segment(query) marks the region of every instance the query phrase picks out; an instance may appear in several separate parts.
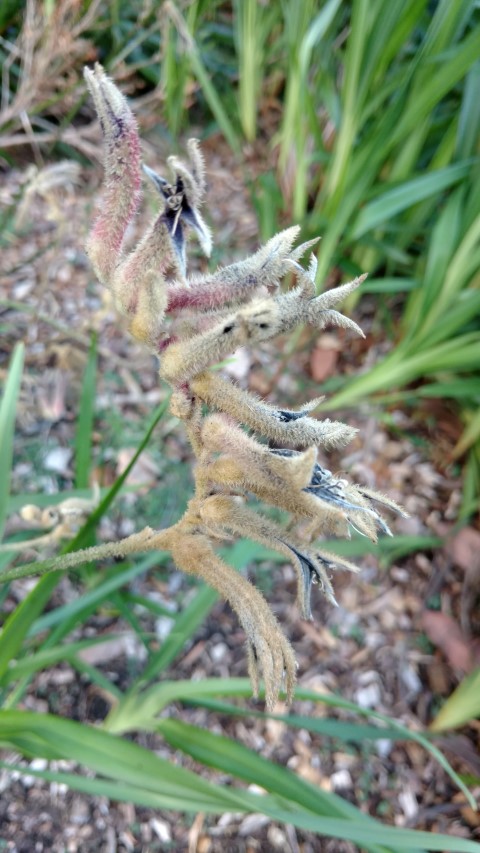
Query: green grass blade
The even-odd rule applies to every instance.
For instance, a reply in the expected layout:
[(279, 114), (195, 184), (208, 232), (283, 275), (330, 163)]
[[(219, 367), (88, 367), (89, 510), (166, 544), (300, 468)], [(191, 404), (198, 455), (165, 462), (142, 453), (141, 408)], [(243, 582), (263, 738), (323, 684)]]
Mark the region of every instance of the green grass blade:
[(95, 728), (51, 715), (17, 711), (0, 711), (0, 742), (30, 756), (43, 756), (50, 760), (63, 759), (77, 762), (100, 775), (142, 790), (146, 790), (164, 797), (168, 808), (180, 808), (184, 810), (224, 810), (237, 804), (236, 796), (227, 789), (212, 785), (193, 773), (170, 763), (144, 748)]
[(236, 155), (242, 151), (237, 133), (221, 100), (214, 87), (204, 64), (199, 50), (185, 20), (178, 9), (171, 3), (169, 7), (169, 13), (185, 44), (186, 53), (193, 73), (199, 84), (210, 109), (219, 127)]
[[(341, 0), (327, 0), (319, 12), (310, 25), (305, 35), (302, 39), (298, 49), (299, 62), (302, 73), (302, 79), (306, 81), (311, 62), (312, 53), (315, 46), (321, 42), (330, 28), (341, 6)], [(298, 44), (298, 35), (295, 40)]]
[(371, 850), (373, 844), (376, 848), (380, 844), (384, 847), (388, 847), (389, 851), (403, 851), (411, 853), (421, 853), (420, 848), (430, 851), (440, 851), (440, 853), (480, 853), (480, 843), (459, 838), (454, 836), (414, 830), (392, 828), (379, 824), (374, 826), (364, 825), (357, 822), (331, 818), (311, 816), (305, 813), (282, 812), (282, 807), (274, 809), (270, 807), (261, 811), (274, 819), (290, 823), (299, 828), (342, 840), (351, 841), (354, 845)]
[[(357, 841), (361, 838), (372, 849), (378, 850), (380, 845), (399, 850), (417, 850), (421, 846), (429, 850), (459, 850), (458, 839), (421, 832), (392, 831), (379, 825), (344, 802), (339, 804), (339, 798), (334, 799), (301, 781), (287, 770), (271, 763), (239, 744), (226, 738), (171, 719), (158, 721), (157, 728), (172, 746), (185, 752), (197, 760), (222, 770), (244, 780), (258, 784), (290, 803), (299, 804), (304, 808), (309, 808), (318, 815), (327, 814), (327, 821), (310, 822), (308, 816), (288, 815), (288, 823), (306, 820), (303, 825), (316, 826), (319, 832), (329, 834), (338, 832), (338, 836)], [(349, 817), (354, 821), (357, 828), (362, 827), (361, 834), (354, 839), (350, 832), (351, 827)], [(344, 821), (334, 821), (336, 809), (343, 811)], [(474, 844), (470, 851), (477, 849), (476, 853), (480, 853), (480, 844)], [(340, 825), (344, 834), (340, 836)], [(273, 814), (268, 808), (267, 814)]]
[(368, 279), (360, 286), (361, 293), (381, 293), (394, 294), (413, 291), (418, 289), (420, 285), (419, 281), (413, 278), (391, 277)]
[[(157, 407), (152, 417), (151, 422), (131, 461), (106, 494), (98, 506), (91, 514), (82, 528), (74, 539), (63, 550), (61, 555), (50, 559), (17, 566), (0, 574), (0, 581), (4, 582), (22, 577), (41, 575), (56, 571), (61, 568), (63, 554), (70, 554), (74, 558), (76, 551), (84, 547), (90, 535), (110, 506), (143, 451), (148, 444), (156, 426), (168, 408), (169, 397)], [(77, 562), (72, 559), (72, 565), (79, 566), (89, 561), (89, 556), (83, 557), (79, 553)]]
[[(325, 836), (350, 840), (375, 853), (386, 848), (390, 851), (420, 853), (418, 844), (423, 844), (431, 851), (448, 851), (454, 853), (480, 853), (480, 844), (451, 836), (384, 827), (377, 823), (315, 816), (304, 810), (294, 810), (287, 801), (265, 795), (258, 795), (232, 788), (227, 792), (230, 796), (230, 808), (220, 807), (221, 800), (226, 801), (227, 790), (218, 786), (210, 786), (218, 795), (216, 808), (203, 792), (191, 795), (189, 779), (181, 779), (185, 785), (185, 798), (181, 800), (177, 791), (164, 790), (158, 793), (147, 788), (133, 785), (129, 782), (106, 781), (46, 770), (40, 771), (19, 765), (11, 766), (1, 761), (1, 767), (36, 777), (67, 784), (72, 788), (91, 795), (103, 795), (115, 800), (127, 801), (139, 805), (188, 812), (202, 811), (216, 813), (227, 810), (261, 812), (281, 823), (287, 822), (296, 826)], [(178, 771), (182, 769), (171, 766), (171, 770)]]
[[(8, 507), (9, 514), (17, 512), (27, 503), (31, 503), (41, 508), (58, 504), (58, 493), (49, 494), (41, 493), (32, 493), (24, 492), (10, 496)], [(90, 487), (88, 489), (71, 489), (62, 491), (62, 499), (73, 498), (92, 499), (92, 491)], [(100, 490), (102, 497), (107, 493), (107, 489), (104, 488)]]
[(289, 713), (285, 715), (256, 711), (216, 699), (195, 697), (189, 704), (206, 708), (218, 714), (260, 719), (273, 719), (297, 729), (306, 729), (319, 735), (341, 741), (346, 744), (355, 744), (386, 739), (399, 740), (399, 735), (397, 730), (391, 727), (383, 727), (360, 723), (353, 723), (326, 717), (318, 717)]
[(39, 582), (35, 587), (12, 612), (5, 621), (0, 638), (0, 684), (9, 666), (10, 661), (16, 658), (23, 644), (32, 623), (47, 603), (60, 576), (53, 575), (42, 580), (46, 583)]
[(457, 380), (445, 380), (432, 382), (415, 390), (415, 395), (422, 397), (448, 397), (461, 400), (463, 399), (468, 400), (474, 398), (480, 399), (480, 376), (474, 376), (470, 377), (462, 377), (461, 381)]
[[(167, 409), (169, 401), (168, 397), (156, 410), (144, 437), (130, 463), (111, 488), (74, 539), (63, 550), (62, 555), (42, 562), (36, 562), (13, 568), (2, 573), (0, 581), (6, 581), (17, 577), (45, 575), (6, 621), (0, 640), (0, 675), (4, 673), (10, 659), (16, 656), (30, 628), (51, 596), (62, 575), (57, 569), (61, 566), (66, 554), (71, 554), (72, 564), (81, 565), (90, 559), (81, 555), (75, 560), (74, 550), (83, 546), (121, 488), (129, 472), (148, 443), (157, 424)], [(16, 703), (28, 682), (27, 676), (18, 686), (8, 701), (12, 705)], [(54, 632), (44, 641), (44, 648), (48, 648), (49, 643), (55, 644), (57, 639)]]
[(422, 326), (427, 323), (430, 309), (438, 297), (439, 283), (443, 281), (445, 276), (445, 271), (448, 267), (455, 252), (463, 229), (464, 187), (462, 186), (455, 190), (447, 201), (438, 219), (431, 232), (425, 270), (420, 270), (422, 284), (418, 291), (411, 295), (403, 314), (402, 323), (404, 334), (409, 340), (417, 337), (422, 338)]
[(480, 99), (478, 96), (480, 89), (480, 60), (473, 65), (466, 78), (457, 131), (456, 152), (458, 159), (466, 158), (475, 154), (480, 132)]
[[(421, 26), (421, 19), (426, 0), (392, 0), (388, 3), (380, 2), (372, 13), (372, 28), (361, 76), (359, 95), (364, 121), (368, 117), (371, 106), (372, 94), (374, 97), (380, 81), (389, 80), (388, 70), (390, 65), (394, 61), (404, 45), (409, 39), (416, 26)], [(375, 109), (382, 108), (379, 103)]]
[(465, 39), (445, 56), (437, 57), (437, 61), (429, 65), (429, 74), (416, 89), (410, 100), (398, 125), (391, 138), (390, 143), (392, 147), (406, 139), (415, 128), (430, 112), (441, 99), (463, 78), (478, 59), (480, 52), (480, 29), (476, 26)]
[(84, 542), (88, 541), (89, 535), (96, 527), (103, 516), (107, 511), (120, 490), (143, 451), (147, 446), (157, 425), (167, 410), (169, 403), (169, 397), (167, 397), (157, 408), (151, 416), (150, 423), (143, 438), (128, 465), (109, 490), (98, 506), (93, 512), (83, 527), (69, 546), (69, 552), (76, 550), (83, 547)]
[(239, 112), (243, 131), (248, 142), (253, 142), (256, 136), (257, 111), (259, 100), (259, 88), (264, 49), (263, 44), (263, 24), (262, 17), (265, 13), (264, 7), (255, 0), (237, 0), (234, 5), (235, 12), (234, 21), (237, 27), (236, 40), (236, 47), (239, 59), (238, 86)]
[(453, 693), (446, 701), (430, 726), (431, 731), (437, 732), (442, 731), (460, 726), (480, 716), (480, 669), (477, 669), (464, 679)]
[(11, 661), (9, 666), (3, 677), (3, 684), (7, 684), (19, 679), (33, 674), (61, 662), (71, 662), (73, 658), (79, 652), (83, 650), (115, 639), (121, 636), (120, 634), (107, 634), (100, 636), (65, 644), (29, 655), (21, 660)]
[[(432, 348), (443, 341), (449, 342), (454, 339), (456, 334), (466, 328), (467, 324), (474, 322), (478, 317), (480, 313), (480, 290), (471, 288), (465, 290), (459, 294), (442, 317), (441, 321), (434, 325), (428, 323), (429, 331), (424, 331), (422, 342), (422, 348), (427, 349)], [(480, 252), (477, 259), (480, 261)]]
[(92, 451), (92, 435), (94, 418), (96, 383), (97, 339), (93, 334), (83, 379), (74, 441), (75, 457), (75, 487), (79, 489), (89, 486), (89, 478), (92, 461), (91, 455)]
[[(38, 770), (32, 767), (0, 761), (0, 767), (9, 773), (17, 773), (21, 776), (30, 776), (47, 781), (65, 785), (71, 790), (75, 790), (90, 796), (102, 796), (114, 801), (130, 803), (142, 807), (148, 807), (159, 810), (163, 809), (178, 811), (183, 809), (188, 812), (188, 807), (192, 800), (187, 800), (186, 804), (179, 800), (178, 794), (167, 792), (157, 793), (140, 786), (135, 786), (128, 782), (118, 782), (112, 779), (93, 778), (72, 773), (58, 772), (50, 770)], [(208, 805), (206, 810), (210, 811)]]
[(295, 171), (295, 177), (289, 189), (290, 200), (294, 203), (292, 212), (294, 220), (301, 220), (305, 214), (309, 192), (309, 174), (311, 163), (311, 149), (313, 139), (317, 148), (323, 149), (322, 137), (317, 132), (316, 102), (313, 93), (316, 85), (312, 63), (312, 53), (318, 51), (319, 42), (323, 40), (337, 13), (340, 5), (338, 0), (328, 0), (315, 18), (316, 4), (310, 0), (306, 0), (302, 4), (287, 2), (282, 4), (283, 20), (283, 32), (286, 49), (284, 60), (286, 90), (284, 98), (282, 124), (278, 136), (280, 147), (277, 169), (280, 183), (284, 183), (283, 179), (286, 172)]
[(4, 528), (8, 510), (9, 491), (13, 456), (13, 440), (16, 412), (16, 406), (20, 388), (23, 367), (24, 351), (24, 344), (17, 344), (13, 353), (0, 405), (0, 541), (2, 540)]
[(415, 178), (385, 192), (362, 209), (353, 226), (352, 239), (356, 240), (372, 229), (389, 221), (395, 216), (421, 201), (439, 193), (459, 182), (467, 175), (471, 167), (471, 161), (456, 163), (444, 169), (440, 169)]
[(382, 391), (402, 386), (416, 379), (447, 371), (475, 371), (480, 361), (480, 342), (476, 333), (466, 334), (434, 346), (426, 351), (410, 354), (400, 347), (370, 371), (356, 378), (343, 389), (318, 407), (324, 411), (351, 406), (370, 395)]
[(78, 623), (82, 623), (116, 592), (152, 568), (162, 564), (168, 559), (168, 555), (160, 553), (154, 553), (147, 556), (133, 565), (125, 568), (122, 563), (115, 566), (108, 572), (107, 578), (102, 578), (94, 588), (88, 590), (74, 600), (39, 617), (33, 624), (29, 633), (32, 637), (42, 633), (47, 630), (61, 626), (63, 635), (68, 632)]
[(467, 424), (465, 429), (461, 437), (453, 450), (453, 458), (460, 458), (465, 452), (480, 441), (480, 410), (478, 407), (474, 412), (464, 411), (464, 418)]
[(422, 329), (427, 330), (440, 319), (443, 313), (449, 310), (465, 283), (466, 277), (477, 271), (472, 268), (472, 252), (477, 258), (480, 239), (480, 212), (464, 236), (450, 263), (437, 299), (432, 305), (427, 320)]
[(369, 25), (369, 0), (353, 0), (350, 35), (347, 43), (342, 98), (343, 102), (341, 124), (335, 148), (334, 157), (328, 177), (327, 195), (334, 195), (343, 187), (347, 168), (358, 129), (358, 121), (359, 109), (358, 96), (361, 83), (361, 68), (364, 55), (368, 45)]
[[(291, 804), (307, 809), (314, 814), (354, 820), (367, 825), (375, 822), (355, 807), (335, 795), (325, 792), (300, 778), (287, 769), (266, 759), (235, 741), (182, 722), (178, 720), (165, 719), (157, 722), (157, 729), (172, 747), (186, 753), (201, 763), (230, 774), (249, 783), (259, 785), (269, 792), (283, 798)], [(375, 845), (374, 850), (385, 849)]]
[(203, 623), (218, 599), (218, 594), (208, 586), (201, 586), (190, 603), (175, 620), (175, 625), (158, 652), (152, 655), (147, 666), (142, 674), (142, 681), (155, 678), (170, 665), (181, 652), (199, 626)]
[[(196, 696), (202, 698), (214, 696), (251, 697), (251, 685), (247, 679), (230, 679), (205, 679), (201, 682), (179, 681), (162, 683), (147, 690), (151, 722), (170, 702), (183, 699), (194, 702)], [(397, 730), (399, 739), (414, 740), (430, 753), (465, 795), (472, 806), (476, 803), (471, 794), (441, 752), (421, 733), (409, 730), (403, 725), (383, 714), (366, 709), (354, 703), (336, 696), (319, 694), (301, 687), (296, 687), (295, 698), (299, 700), (306, 699), (315, 702), (319, 702), (357, 714), (362, 717), (369, 717)], [(121, 721), (128, 726), (120, 729), (116, 724), (114, 712), (105, 722), (106, 728), (111, 731), (126, 731), (135, 729), (135, 721), (131, 727), (126, 719)]]

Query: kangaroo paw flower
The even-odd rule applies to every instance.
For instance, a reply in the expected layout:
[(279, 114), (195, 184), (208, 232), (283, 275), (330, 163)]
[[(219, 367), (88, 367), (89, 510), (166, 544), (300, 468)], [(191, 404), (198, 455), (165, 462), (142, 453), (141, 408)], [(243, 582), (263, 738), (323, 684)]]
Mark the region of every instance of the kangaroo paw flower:
[[(301, 230), (296, 225), (277, 234), (248, 258), (202, 276), (187, 277), (187, 234), (193, 231), (207, 257), (213, 248), (211, 234), (200, 212), (206, 191), (204, 163), (197, 140), (188, 142), (188, 164), (173, 155), (167, 161), (170, 177), (164, 178), (145, 165), (143, 170), (161, 196), (160, 210), (135, 248), (127, 256), (123, 251), (124, 235), (140, 204), (140, 144), (136, 123), (127, 102), (99, 65), (84, 73), (104, 134), (104, 173), (100, 210), (86, 244), (97, 277), (113, 292), (118, 311), (127, 317), (131, 334), (160, 355), (160, 376), (172, 387), (171, 412), (185, 423), (195, 459), (195, 491), (182, 518), (166, 530), (146, 530), (123, 541), (59, 558), (61, 567), (74, 566), (87, 557), (115, 556), (159, 548), (170, 551), (177, 568), (210, 584), (232, 606), (246, 635), (248, 667), (255, 695), (264, 676), (266, 707), (272, 709), (283, 687), (290, 702), (293, 698), (296, 665), (293, 651), (267, 602), (257, 589), (218, 556), (213, 547), (219, 540), (245, 537), (277, 551), (295, 567), (298, 582), (297, 601), (303, 617), (311, 618), (311, 590), (315, 583), (332, 604), (336, 604), (331, 575), (336, 568), (356, 572), (355, 565), (323, 550), (321, 539), (326, 536), (349, 537), (352, 529), (375, 540), (379, 533), (391, 533), (378, 508), (404, 513), (392, 500), (334, 475), (317, 461), (317, 446), (328, 449), (346, 444), (357, 431), (348, 425), (310, 415), (323, 398), (317, 398), (296, 409), (271, 404), (229, 382), (212, 368), (242, 346), (251, 347), (306, 324), (319, 330), (332, 325), (363, 335), (356, 323), (339, 312), (338, 305), (363, 282), (365, 276), (317, 295), (315, 284), (318, 263), (312, 254), (305, 269), (299, 261), (317, 244), (317, 238), (294, 247)], [(290, 514), (289, 530), (247, 505), (252, 495), (264, 503)], [(279, 286), (287, 276), (296, 282), (290, 290), (280, 291)], [(165, 331), (167, 316), (175, 328)]]

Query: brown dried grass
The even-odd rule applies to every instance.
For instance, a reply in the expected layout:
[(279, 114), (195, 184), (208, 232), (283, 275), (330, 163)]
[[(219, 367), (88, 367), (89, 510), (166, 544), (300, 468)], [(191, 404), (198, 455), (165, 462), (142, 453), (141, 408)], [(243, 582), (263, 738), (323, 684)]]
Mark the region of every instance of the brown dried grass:
[[(97, 49), (91, 37), (92, 30), (101, 27), (100, 14), (101, 0), (93, 0), (85, 13), (78, 0), (58, 0), (50, 15), (46, 14), (42, 5), (34, 0), (27, 0), (22, 28), (15, 43), (0, 39), (7, 56), (2, 65), (0, 115), (0, 165), (3, 151), (29, 145), (33, 150), (37, 166), (43, 166), (45, 147), (51, 148), (55, 143), (62, 142), (76, 149), (90, 159), (98, 159), (99, 132), (96, 120), (88, 105), (84, 112), (82, 103), (85, 99), (83, 68), (97, 59)], [(122, 89), (136, 88), (130, 82), (137, 70), (134, 65), (125, 63), (121, 54), (115, 61), (115, 76), (122, 81)], [(143, 105), (148, 102), (151, 114), (152, 103), (160, 101), (160, 91), (156, 89), (139, 100)], [(72, 126), (72, 118), (80, 109), (85, 120)]]

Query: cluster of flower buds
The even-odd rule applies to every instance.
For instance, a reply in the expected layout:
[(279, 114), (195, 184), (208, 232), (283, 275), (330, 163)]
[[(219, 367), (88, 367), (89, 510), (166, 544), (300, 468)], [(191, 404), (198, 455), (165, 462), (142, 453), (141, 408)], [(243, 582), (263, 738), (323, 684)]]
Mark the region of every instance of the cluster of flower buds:
[[(294, 695), (295, 663), (293, 652), (264, 598), (252, 584), (221, 560), (213, 548), (216, 540), (244, 537), (276, 550), (295, 566), (298, 577), (298, 601), (304, 618), (311, 618), (311, 585), (317, 582), (329, 600), (335, 603), (330, 574), (337, 566), (355, 572), (357, 567), (322, 549), (322, 536), (348, 537), (353, 529), (375, 540), (378, 532), (391, 532), (376, 507), (379, 503), (397, 512), (403, 511), (388, 498), (334, 476), (317, 462), (317, 449), (346, 445), (356, 431), (342, 423), (315, 419), (309, 414), (321, 401), (317, 399), (296, 411), (276, 407), (235, 386), (211, 368), (241, 346), (253, 346), (305, 324), (321, 329), (334, 325), (362, 335), (360, 328), (335, 307), (362, 282), (365, 276), (316, 296), (315, 284), (316, 260), (312, 255), (306, 270), (299, 261), (317, 240), (293, 248), (300, 229), (294, 226), (276, 235), (251, 257), (205, 276), (187, 277), (185, 244), (190, 231), (196, 234), (203, 252), (209, 256), (213, 239), (199, 211), (205, 195), (204, 162), (196, 139), (188, 142), (189, 166), (174, 157), (169, 158), (170, 181), (143, 167), (160, 194), (160, 212), (137, 247), (128, 254), (124, 248), (125, 233), (140, 204), (141, 166), (140, 144), (136, 122), (127, 102), (98, 64), (93, 71), (86, 69), (85, 76), (97, 110), (104, 137), (104, 180), (100, 210), (86, 248), (97, 276), (112, 292), (119, 311), (128, 318), (130, 333), (160, 356), (160, 375), (172, 388), (171, 411), (184, 422), (196, 458), (195, 492), (183, 517), (169, 529), (135, 534), (137, 549), (168, 548), (178, 568), (209, 583), (229, 602), (238, 615), (247, 637), (249, 670), (255, 692), (258, 688), (259, 670), (263, 671), (267, 707), (274, 706), (284, 679), (288, 700)], [(288, 530), (247, 504), (251, 496), (289, 513), (293, 523)], [(288, 274), (295, 276), (295, 286), (283, 294), (279, 283)]]

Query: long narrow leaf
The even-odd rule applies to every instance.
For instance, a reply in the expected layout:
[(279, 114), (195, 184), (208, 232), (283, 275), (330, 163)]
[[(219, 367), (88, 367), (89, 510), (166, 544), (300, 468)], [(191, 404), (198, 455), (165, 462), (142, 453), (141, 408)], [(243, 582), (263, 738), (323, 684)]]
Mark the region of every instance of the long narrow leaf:
[(480, 669), (477, 669), (464, 679), (454, 692), (446, 701), (432, 723), (430, 729), (435, 732), (443, 731), (446, 729), (454, 728), (464, 724), (480, 716)]
[[(158, 722), (157, 729), (172, 747), (186, 753), (201, 763), (232, 775), (249, 783), (259, 785), (269, 792), (278, 796), (317, 815), (350, 819), (368, 825), (374, 823), (370, 817), (362, 813), (349, 803), (334, 795), (327, 793), (296, 776), (290, 771), (264, 758), (253, 751), (228, 738), (205, 731), (177, 720), (167, 719)], [(376, 844), (370, 850), (381, 850)]]
[(168, 11), (186, 47), (186, 52), (192, 72), (201, 87), (209, 107), (221, 130), (231, 147), (233, 152), (237, 154), (241, 151), (238, 136), (227, 112), (209, 76), (195, 40), (189, 30), (187, 23), (179, 10), (171, 3)]
[(59, 625), (66, 625), (77, 622), (83, 622), (103, 603), (109, 601), (114, 593), (154, 567), (161, 565), (168, 559), (167, 555), (160, 553), (154, 553), (147, 556), (133, 565), (125, 567), (121, 564), (116, 565), (109, 575), (103, 579), (92, 589), (88, 590), (74, 600), (47, 613), (43, 614), (32, 625), (28, 636), (34, 636)]
[(9, 616), (5, 622), (0, 637), (0, 683), (10, 663), (17, 655), (23, 644), (32, 623), (45, 606), (49, 599), (58, 580), (57, 574), (42, 579)]
[(218, 594), (209, 587), (201, 585), (191, 602), (175, 620), (174, 628), (161, 646), (159, 652), (153, 655), (142, 675), (142, 680), (154, 678), (171, 664), (184, 648), (187, 642), (200, 625), (204, 622), (208, 614), (218, 599)]
[(7, 514), (13, 451), (13, 439), (16, 411), (16, 405), (20, 387), (23, 366), (24, 350), (23, 344), (18, 344), (13, 353), (0, 406), (0, 542), (2, 538)]
[(93, 334), (82, 384), (75, 435), (75, 488), (86, 488), (89, 484), (89, 477), (91, 465), (92, 432), (94, 419), (96, 364), (96, 335)]
[(388, 190), (364, 207), (358, 217), (353, 227), (352, 238), (357, 239), (367, 232), (390, 220), (399, 213), (419, 202), (441, 192), (457, 183), (468, 174), (471, 167), (471, 161), (457, 163), (442, 169), (418, 176), (392, 189)]
[(169, 807), (178, 808), (183, 800), (185, 810), (222, 810), (236, 804), (236, 798), (227, 789), (213, 786), (197, 775), (180, 767), (175, 766), (140, 746), (118, 738), (98, 729), (50, 715), (21, 711), (0, 711), (0, 743), (18, 749), (25, 755), (46, 757), (50, 760), (63, 759), (77, 762), (105, 778), (110, 778), (169, 798)]
[(65, 644), (30, 655), (22, 660), (12, 661), (10, 666), (4, 674), (3, 683), (7, 684), (21, 677), (33, 674), (47, 668), (60, 662), (67, 662), (80, 651), (118, 638), (122, 635), (115, 634), (107, 635), (100, 636)]
[(418, 87), (408, 106), (391, 139), (391, 146), (404, 140), (433, 108), (447, 92), (451, 90), (456, 83), (463, 78), (477, 60), (480, 53), (480, 29), (475, 27), (465, 40), (452, 51), (450, 56), (431, 64), (429, 77), (424, 82), (423, 87)]
[(375, 851), (387, 847), (394, 851), (419, 851), (419, 847), (434, 851), (455, 851), (459, 853), (480, 853), (480, 844), (451, 836), (384, 827), (364, 815), (355, 819), (319, 816), (283, 797), (274, 798), (267, 795), (256, 795), (233, 788), (211, 784), (189, 771), (170, 763), (134, 744), (93, 728), (52, 716), (20, 711), (2, 711), (0, 715), (0, 743), (29, 756), (42, 756), (51, 759), (66, 759), (75, 761), (99, 774), (101, 778), (112, 779), (111, 796), (122, 795), (132, 801), (160, 805), (164, 808), (192, 812), (259, 811), (278, 821), (291, 823), (298, 827), (324, 835), (349, 840)]
[[(150, 424), (145, 435), (128, 465), (106, 494), (98, 506), (91, 514), (82, 528), (76, 536), (63, 551), (62, 554), (71, 554), (71, 567), (84, 564), (89, 561), (90, 556), (79, 554), (76, 560), (74, 552), (82, 548), (92, 532), (108, 509), (123, 485), (130, 472), (148, 443), (157, 424), (167, 409), (169, 400), (167, 398), (157, 409), (154, 413)], [(62, 564), (62, 556), (41, 561), (25, 564), (3, 572), (0, 576), (0, 581), (6, 582), (8, 580), (35, 575), (40, 576), (58, 570)]]
[(168, 396), (157, 408), (152, 415), (148, 426), (144, 436), (126, 468), (116, 480), (98, 506), (93, 512), (85, 524), (74, 539), (69, 546), (69, 552), (81, 548), (88, 539), (89, 534), (95, 529), (98, 523), (106, 512), (122, 487), (141, 454), (148, 444), (158, 423), (168, 409), (169, 401)]
[[(247, 679), (205, 679), (200, 682), (178, 681), (159, 684), (145, 691), (148, 698), (150, 718), (150, 724), (165, 706), (180, 699), (194, 701), (196, 696), (201, 698), (212, 696), (250, 697), (251, 693), (251, 686)], [(355, 713), (362, 717), (369, 717), (397, 730), (399, 739), (413, 739), (430, 753), (463, 792), (473, 807), (475, 802), (471, 794), (440, 751), (422, 734), (408, 729), (400, 723), (382, 714), (364, 708), (354, 703), (336, 696), (319, 694), (298, 686), (295, 693), (297, 699), (306, 699), (316, 702), (322, 702), (329, 706), (335, 707)], [(136, 729), (136, 720), (128, 721), (124, 716), (118, 720), (114, 710), (105, 722), (105, 727), (110, 731), (117, 733)], [(143, 706), (144, 698), (140, 694), (137, 705)], [(142, 720), (146, 723), (146, 714)]]

